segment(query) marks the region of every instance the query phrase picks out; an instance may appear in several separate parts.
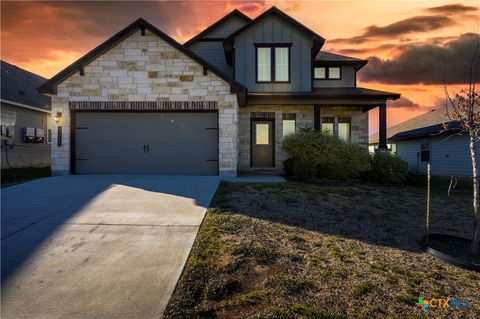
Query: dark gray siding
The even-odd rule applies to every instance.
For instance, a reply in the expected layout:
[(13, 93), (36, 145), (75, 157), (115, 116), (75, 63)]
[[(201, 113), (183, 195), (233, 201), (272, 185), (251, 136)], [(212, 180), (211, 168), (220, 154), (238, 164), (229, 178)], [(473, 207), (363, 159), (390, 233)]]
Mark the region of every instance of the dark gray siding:
[(228, 75), (233, 76), (233, 68), (227, 64), (222, 42), (193, 42), (188, 48), (222, 71)]
[[(2, 125), (11, 126), (13, 120), (14, 126), (14, 141), (15, 145), (11, 148), (6, 149), (3, 145), (1, 151), (1, 168), (9, 168), (9, 164), (13, 167), (22, 167), (49, 166), (51, 162), (50, 144), (46, 144), (47, 130), (47, 124), (50, 114), (8, 104), (1, 103), (1, 111)], [(23, 142), (23, 129), (27, 127), (38, 128), (43, 128), (45, 133), (45, 142), (36, 144), (26, 143)], [(2, 144), (6, 137), (2, 135)]]
[(234, 32), (247, 23), (245, 20), (235, 16), (234, 16), (229, 19), (216, 27), (212, 30), (203, 36), (205, 38), (224, 38), (228, 36)]
[(341, 74), (342, 78), (339, 80), (314, 80), (314, 84), (313, 84), (315, 88), (336, 87), (355, 87), (355, 75), (356, 77), (355, 67), (352, 65), (344, 65), (342, 66), (341, 67)]
[[(214, 42), (202, 42), (197, 40), (189, 45), (187, 47), (210, 63), (228, 75), (233, 76), (233, 67), (227, 64), (222, 41)], [(235, 16), (234, 16), (217, 26), (212, 30), (201, 37), (204, 38), (224, 38), (231, 34), (247, 23), (245, 20)]]
[[(235, 79), (239, 82), (247, 87), (250, 92), (292, 92), (311, 91), (311, 57), (312, 39), (306, 36), (305, 34), (276, 16), (270, 16), (266, 17), (254, 25), (237, 36), (234, 43), (235, 53)], [(255, 48), (254, 43), (292, 43), (291, 50), (290, 83), (274, 84), (276, 83), (256, 83)]]

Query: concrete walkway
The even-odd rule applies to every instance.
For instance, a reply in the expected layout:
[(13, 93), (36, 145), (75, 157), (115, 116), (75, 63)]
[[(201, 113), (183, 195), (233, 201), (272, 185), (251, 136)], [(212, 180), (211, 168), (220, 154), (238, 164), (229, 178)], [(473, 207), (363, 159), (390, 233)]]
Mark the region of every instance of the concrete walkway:
[(166, 306), (187, 258), (201, 222), (220, 181), (218, 177), (154, 176), (64, 176), (43, 179), (3, 189), (2, 195), (2, 318), (159, 318)]

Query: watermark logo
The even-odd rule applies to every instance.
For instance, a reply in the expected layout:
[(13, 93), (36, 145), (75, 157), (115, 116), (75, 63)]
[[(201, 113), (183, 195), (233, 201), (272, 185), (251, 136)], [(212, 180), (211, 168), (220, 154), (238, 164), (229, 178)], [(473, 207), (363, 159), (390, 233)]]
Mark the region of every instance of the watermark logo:
[(416, 305), (424, 310), (439, 308), (448, 309), (464, 309), (470, 307), (470, 303), (468, 299), (456, 298), (442, 298), (424, 299), (423, 297), (419, 297)]

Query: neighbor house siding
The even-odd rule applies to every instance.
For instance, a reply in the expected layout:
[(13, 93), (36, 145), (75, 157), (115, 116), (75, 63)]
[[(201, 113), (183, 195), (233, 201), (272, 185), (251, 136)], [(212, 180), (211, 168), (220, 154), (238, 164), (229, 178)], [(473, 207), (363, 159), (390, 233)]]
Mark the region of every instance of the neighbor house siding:
[[(460, 135), (447, 136), (444, 135), (427, 138), (430, 144), (431, 150), (431, 174), (435, 176), (456, 176), (463, 177), (472, 176), (472, 170), (470, 153), (469, 148), (469, 139), (467, 135), (458, 136)], [(416, 173), (427, 174), (426, 163), (420, 162), (420, 151), (422, 139), (413, 139), (411, 140), (401, 141), (397, 142), (397, 154), (408, 161), (409, 168)], [(477, 151), (480, 151), (480, 146), (477, 146)]]
[[(247, 87), (250, 92), (299, 92), (311, 91), (311, 81), (312, 39), (307, 36), (295, 27), (279, 18), (273, 15), (266, 17), (237, 36), (234, 43), (235, 55), (235, 79)], [(290, 83), (256, 83), (256, 52), (255, 43), (275, 43), (292, 44), (290, 51)]]
[(228, 83), (210, 71), (204, 76), (202, 66), (174, 48), (151, 32), (147, 30), (144, 37), (138, 30), (89, 64), (84, 67), (84, 77), (77, 73), (58, 85), (57, 94), (53, 96), (52, 113), (62, 112), (63, 141), (61, 146), (57, 146), (57, 135), (54, 129), (52, 148), (52, 170), (57, 174), (64, 174), (70, 172), (70, 134), (71, 136), (69, 101), (217, 101), (219, 117), (219, 169), (221, 174), (235, 173), (237, 168), (238, 148), (238, 107), (236, 94), (230, 94), (230, 87)]
[(399, 141), (396, 143), (397, 147), (397, 155), (402, 158), (408, 162), (408, 167), (410, 171), (420, 174), (425, 174), (427, 170), (427, 162), (420, 162), (421, 140), (415, 139), (417, 140), (409, 140)]
[(467, 135), (461, 136), (452, 136), (447, 139), (445, 136), (432, 137), (431, 144), (432, 152), (431, 150), (432, 175), (447, 176), (455, 175), (460, 176), (471, 176), (472, 174), (471, 160), (469, 148), (469, 139)]
[(327, 79), (321, 80), (314, 80), (312, 85), (316, 88), (320, 88), (343, 87), (355, 87), (356, 83), (355, 79), (356, 75), (355, 67), (351, 65), (341, 65), (341, 79), (337, 80), (331, 80)]
[[(50, 144), (47, 144), (47, 136), (48, 122), (50, 118), (50, 114), (4, 103), (1, 103), (1, 111), (2, 125), (15, 129), (13, 138), (14, 146), (6, 148), (3, 144), (7, 137), (2, 135), (1, 164), (1, 168), (20, 167), (34, 167), (49, 166), (51, 162), (51, 157)], [(44, 129), (45, 139), (43, 143), (24, 143), (24, 129), (28, 127), (31, 128), (40, 128)]]

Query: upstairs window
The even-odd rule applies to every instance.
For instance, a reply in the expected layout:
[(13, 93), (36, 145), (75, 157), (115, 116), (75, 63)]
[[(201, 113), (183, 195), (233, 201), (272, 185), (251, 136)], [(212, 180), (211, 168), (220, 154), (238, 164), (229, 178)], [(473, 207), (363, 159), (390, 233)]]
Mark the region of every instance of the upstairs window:
[(315, 67), (314, 70), (314, 79), (341, 79), (341, 67)]
[(275, 81), (278, 82), (288, 82), (289, 80), (289, 48), (287, 47), (276, 47), (275, 50), (275, 60), (274, 58), (275, 64)]
[(256, 44), (256, 82), (290, 82), (290, 44)]
[(326, 68), (324, 67), (315, 67), (314, 70), (314, 78), (317, 79), (326, 79)]
[(340, 79), (341, 77), (341, 71), (340, 67), (329, 67), (328, 70), (328, 78), (331, 79)]
[(257, 50), (257, 81), (260, 82), (270, 82), (272, 78), (271, 77), (271, 48), (269, 47), (258, 47)]

